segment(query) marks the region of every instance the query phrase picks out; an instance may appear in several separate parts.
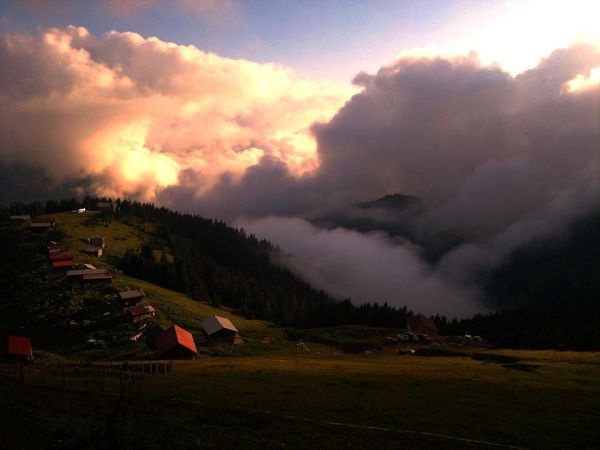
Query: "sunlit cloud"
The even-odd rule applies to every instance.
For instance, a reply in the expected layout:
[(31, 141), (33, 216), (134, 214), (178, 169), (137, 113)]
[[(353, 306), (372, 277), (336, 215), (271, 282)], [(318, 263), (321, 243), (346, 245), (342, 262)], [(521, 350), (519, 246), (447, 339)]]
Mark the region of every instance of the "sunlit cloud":
[(44, 166), (50, 177), (59, 182), (78, 176), (96, 176), (96, 193), (120, 195), (129, 194), (151, 201), (160, 189), (177, 182), (180, 170), (191, 169), (202, 173), (201, 181), (196, 187), (199, 194), (208, 189), (225, 173), (235, 178), (266, 155), (271, 155), (284, 162), (292, 173), (302, 173), (316, 166), (316, 144), (310, 128), (315, 121), (327, 121), (351, 95), (353, 89), (300, 76), (285, 66), (230, 59), (204, 52), (193, 46), (182, 46), (130, 32), (111, 32), (99, 38), (81, 27), (40, 30), (36, 35), (12, 34), (3, 36), (0, 51), (8, 69), (2, 71), (2, 110), (8, 112), (1, 126), (4, 163), (17, 162)]

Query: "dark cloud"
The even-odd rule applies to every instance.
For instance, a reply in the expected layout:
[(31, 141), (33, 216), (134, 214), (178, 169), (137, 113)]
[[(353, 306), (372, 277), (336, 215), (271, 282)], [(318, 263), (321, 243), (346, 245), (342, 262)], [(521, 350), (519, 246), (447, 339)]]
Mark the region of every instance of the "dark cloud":
[[(398, 298), (415, 309), (430, 312), (437, 297), (438, 310), (464, 313), (468, 308), (457, 307), (457, 291), (472, 309), (477, 293), (474, 275), (498, 265), (512, 249), (536, 239), (562, 234), (570, 223), (600, 203), (600, 179), (598, 85), (571, 92), (568, 82), (600, 64), (600, 52), (594, 47), (581, 45), (555, 52), (533, 69), (514, 78), (497, 67), (482, 67), (474, 57), (454, 59), (409, 59), (381, 69), (375, 76), (361, 74), (354, 80), (365, 89), (353, 97), (329, 123), (314, 126), (321, 164), (316, 174), (300, 179), (288, 176), (284, 167), (269, 159), (248, 170), (237, 183), (228, 179), (197, 201), (198, 208), (218, 204), (218, 199), (224, 200), (220, 211), (214, 207), (207, 210), (228, 216), (244, 215), (259, 217), (269, 214), (307, 216), (328, 210), (354, 217), (368, 215), (372, 227), (378, 213), (382, 230), (394, 223), (394, 211), (364, 212), (348, 205), (395, 191), (421, 196), (427, 207), (402, 224), (421, 244), (448, 233), (460, 236), (459, 243), (442, 255), (433, 266), (425, 266), (417, 252), (406, 250), (406, 242), (399, 244), (334, 229), (323, 233), (284, 218), (244, 222), (251, 230), (274, 240), (295, 255), (286, 263), (310, 281), (338, 295), (369, 299), (368, 292), (378, 301)], [(434, 280), (438, 289), (422, 290), (423, 280)], [(380, 255), (379, 265), (365, 255)]]

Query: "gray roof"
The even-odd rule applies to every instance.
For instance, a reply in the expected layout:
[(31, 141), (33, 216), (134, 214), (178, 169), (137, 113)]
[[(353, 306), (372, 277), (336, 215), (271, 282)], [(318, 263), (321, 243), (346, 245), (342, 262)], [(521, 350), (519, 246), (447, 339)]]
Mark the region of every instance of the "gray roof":
[(126, 300), (136, 298), (144, 297), (145, 295), (144, 291), (141, 289), (131, 289), (129, 290), (121, 291), (118, 293), (119, 297), (123, 300)]
[(48, 222), (32, 222), (30, 225), (31, 228), (47, 228), (52, 226), (52, 223)]
[(77, 270), (71, 270), (67, 271), (67, 276), (81, 276), (85, 275), (102, 274), (106, 273), (106, 269), (79, 269)]
[(207, 318), (202, 321), (201, 324), (202, 327), (208, 335), (211, 335), (221, 330), (221, 329), (225, 329), (236, 332), (240, 332), (233, 324), (229, 319), (222, 317), (214, 315)]

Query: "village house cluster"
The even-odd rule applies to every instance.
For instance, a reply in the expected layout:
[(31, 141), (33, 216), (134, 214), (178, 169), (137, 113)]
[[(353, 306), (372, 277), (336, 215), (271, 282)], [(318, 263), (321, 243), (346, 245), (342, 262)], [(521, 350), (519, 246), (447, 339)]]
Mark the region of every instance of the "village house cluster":
[[(131, 342), (143, 339), (150, 348), (156, 351), (157, 357), (170, 359), (195, 357), (198, 352), (193, 334), (178, 325), (174, 324), (166, 328), (151, 324), (158, 312), (156, 308), (146, 300), (146, 294), (142, 288), (127, 288), (116, 291), (115, 301), (123, 315), (133, 324), (139, 327), (137, 332), (130, 338)], [(76, 263), (74, 253), (64, 249), (55, 241), (49, 241), (47, 247), (48, 258), (52, 269), (64, 272), (67, 279), (80, 284), (112, 283), (113, 275), (106, 270), (87, 263)], [(202, 332), (207, 344), (211, 346), (240, 345), (244, 343), (237, 329), (230, 319), (214, 315), (203, 320), (201, 324)], [(4, 354), (22, 361), (31, 361), (33, 357), (31, 337), (8, 335), (1, 341)], [(32, 220), (29, 215), (15, 215), (10, 217), (11, 223), (27, 227), (34, 233), (49, 231), (56, 227), (56, 222), (52, 217), (41, 221)], [(107, 245), (105, 236), (93, 235), (85, 240), (87, 245), (80, 252), (100, 258)], [(98, 202), (96, 211), (88, 211), (88, 213), (104, 212), (109, 214), (115, 212), (114, 202)], [(87, 348), (97, 348), (100, 342), (92, 338), (87, 341)], [(73, 211), (73, 213), (82, 214), (86, 213), (85, 207)]]

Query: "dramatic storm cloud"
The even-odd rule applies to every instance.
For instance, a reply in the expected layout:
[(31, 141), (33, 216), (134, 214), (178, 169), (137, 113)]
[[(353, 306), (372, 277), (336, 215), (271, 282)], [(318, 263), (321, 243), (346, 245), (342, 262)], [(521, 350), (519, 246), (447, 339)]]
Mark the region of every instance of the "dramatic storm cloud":
[[(328, 119), (348, 97), (349, 90), (303, 78), (283, 66), (228, 59), (204, 52), (192, 46), (181, 46), (132, 33), (111, 32), (98, 38), (81, 27), (41, 30), (37, 35), (5, 34), (0, 41), (0, 57), (3, 62), (0, 74), (0, 106), (3, 116), (0, 131), (3, 173), (41, 167), (47, 179), (46, 189), (81, 179), (80, 188), (93, 193), (117, 196), (130, 195), (152, 201), (159, 190), (178, 184), (181, 171), (192, 169), (196, 175), (194, 189), (196, 196), (212, 186), (223, 173), (235, 178), (266, 155), (277, 158), (295, 175), (315, 167), (315, 144), (309, 129), (313, 121)], [(13, 199), (21, 193), (11, 192)]]
[[(368, 291), (379, 300), (396, 298), (417, 310), (431, 311), (429, 299), (435, 291), (439, 309), (460, 314), (479, 296), (476, 289), (463, 290), (463, 305), (455, 305), (457, 291), (476, 284), (477, 275), (498, 265), (512, 249), (540, 238), (559, 236), (569, 223), (598, 206), (600, 198), (600, 121), (598, 116), (600, 51), (592, 46), (582, 45), (555, 52), (535, 68), (514, 78), (496, 67), (481, 67), (475, 57), (452, 59), (410, 58), (381, 69), (376, 76), (361, 74), (355, 80), (365, 89), (345, 105), (329, 123), (315, 126), (321, 164), (314, 176), (298, 180), (269, 169), (270, 162), (251, 169), (237, 186), (223, 182), (219, 187), (224, 198), (236, 198), (236, 192), (245, 199), (241, 207), (247, 214), (262, 215), (262, 199), (268, 201), (277, 214), (311, 214), (319, 210), (346, 205), (346, 215), (360, 216), (361, 212), (347, 205), (393, 192), (411, 193), (423, 198), (425, 207), (408, 221), (409, 235), (426, 244), (448, 235), (457, 241), (428, 270), (425, 280), (435, 280), (436, 289), (423, 289), (422, 265), (414, 264), (416, 258), (406, 258), (406, 245), (376, 240), (381, 261), (388, 261), (391, 272), (382, 272), (399, 283), (393, 287), (366, 277), (347, 276), (379, 266), (361, 257), (371, 253), (338, 230), (320, 233), (302, 228), (286, 234), (291, 224), (273, 219), (247, 223), (249, 229), (290, 247), (296, 258), (287, 263), (310, 280), (342, 296), (354, 292), (366, 299)], [(363, 218), (380, 221), (382, 229), (394, 221), (394, 211), (362, 211)], [(391, 254), (402, 256), (397, 264), (386, 258)], [(323, 277), (319, 264), (324, 263), (330, 278)], [(362, 248), (351, 257), (352, 248)], [(252, 177), (260, 172), (271, 176)], [(371, 236), (361, 238), (373, 244)]]

